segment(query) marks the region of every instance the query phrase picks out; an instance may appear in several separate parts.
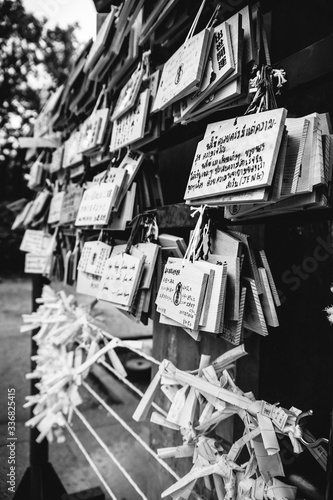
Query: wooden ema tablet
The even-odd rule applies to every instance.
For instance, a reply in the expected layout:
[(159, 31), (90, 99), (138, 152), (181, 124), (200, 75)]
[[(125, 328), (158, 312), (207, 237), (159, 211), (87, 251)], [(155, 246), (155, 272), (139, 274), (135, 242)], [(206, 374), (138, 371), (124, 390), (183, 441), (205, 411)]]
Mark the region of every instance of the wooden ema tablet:
[(142, 280), (140, 284), (140, 288), (149, 289), (151, 284), (152, 279), (155, 269), (155, 265), (157, 260), (159, 249), (159, 245), (152, 243), (148, 242), (146, 243), (139, 243), (133, 246), (130, 251), (131, 255), (138, 256), (144, 256), (145, 260), (143, 273)]
[(211, 246), (211, 254), (217, 254), (227, 256), (236, 257), (240, 257), (242, 253), (242, 245), (239, 239), (231, 234), (220, 230), (218, 228), (212, 237)]
[(244, 315), (246, 295), (246, 287), (242, 287), (240, 295), (239, 316), (238, 320), (235, 321), (231, 320), (227, 320), (223, 325), (221, 337), (234, 345), (238, 346), (242, 342), (243, 338), (244, 322)]
[(139, 94), (134, 106), (126, 113), (114, 122), (112, 132), (110, 147), (111, 152), (115, 151), (142, 138), (144, 135), (144, 131), (147, 114), (150, 91), (148, 89)]
[(286, 109), (276, 109), (254, 115), (248, 115), (208, 125), (204, 138), (199, 144), (194, 160), (185, 194), (185, 199), (203, 198), (207, 196), (241, 191), (270, 185), (272, 181), (276, 162), (281, 143), (286, 115)]
[(140, 36), (139, 45), (143, 45), (157, 28), (161, 24), (171, 11), (177, 4), (180, 0), (170, 0), (166, 3), (165, 0), (160, 0), (154, 7), (148, 18), (145, 21), (142, 28)]
[(173, 235), (165, 233), (163, 233), (159, 235), (159, 242), (163, 249), (164, 248), (173, 248), (171, 247), (179, 248), (180, 253), (179, 257), (184, 256), (186, 252), (187, 248), (187, 246), (183, 238)]
[(229, 103), (235, 99), (240, 97), (242, 90), (241, 76), (236, 78), (224, 85), (208, 96), (203, 102), (199, 104), (197, 108), (187, 115), (185, 120), (186, 122), (193, 121), (197, 121), (209, 115), (213, 112), (212, 110), (216, 108), (216, 110), (221, 109)]
[(101, 183), (101, 184), (90, 187), (84, 192), (79, 209), (75, 223), (75, 226), (89, 226), (97, 224), (99, 225), (103, 225), (108, 223), (111, 211), (117, 194), (118, 186), (111, 183)]
[[(140, 283), (140, 288), (148, 289), (150, 287), (153, 275), (154, 275), (155, 267), (158, 258), (159, 250), (160, 246), (153, 243), (148, 242), (146, 243), (139, 243), (131, 247), (129, 253), (135, 257), (139, 259), (144, 259), (144, 263), (142, 279)], [(115, 245), (112, 250), (111, 257), (124, 253), (126, 248), (126, 243), (121, 245)]]
[(69, 185), (66, 190), (64, 196), (60, 218), (59, 225), (64, 225), (75, 222), (79, 208), (83, 194), (83, 188), (79, 186)]
[(216, 254), (210, 254), (208, 257), (208, 262), (218, 265), (223, 266), (225, 263), (227, 267), (227, 275), (225, 307), (225, 311), (224, 318), (227, 320), (237, 320), (239, 317), (239, 306), (240, 284), (240, 260), (238, 257), (234, 257), (226, 255)]
[(114, 231), (118, 230), (120, 231), (126, 229), (127, 223), (133, 219), (137, 185), (136, 183), (132, 183), (131, 187), (126, 193), (125, 197), (121, 203), (119, 209), (111, 214), (111, 220), (109, 224), (109, 229)]
[(199, 33), (188, 39), (171, 57), (168, 61), (164, 64), (156, 97), (153, 105), (152, 112), (158, 111), (163, 109), (175, 101), (186, 95), (192, 91), (197, 87), (201, 80), (207, 53), (207, 45), (211, 43), (211, 30), (204, 29)]
[(32, 211), (34, 202), (33, 201), (29, 201), (24, 207), (22, 210), (22, 212), (17, 215), (12, 225), (11, 229), (14, 230), (18, 228), (23, 225), (24, 225), (25, 220), (30, 212)]
[[(190, 334), (195, 340), (199, 340), (200, 336), (200, 332), (206, 332), (216, 334), (218, 334), (223, 323), (227, 276), (227, 264), (215, 265), (205, 261), (196, 261), (194, 264), (200, 269), (214, 272), (214, 276), (209, 278), (207, 288), (209, 288), (209, 282), (211, 282), (211, 291), (206, 293), (204, 303), (203, 309), (198, 330), (192, 330), (188, 328), (184, 328), (186, 332)], [(169, 324), (175, 326), (182, 327), (183, 325), (173, 320), (162, 314), (159, 321), (164, 324)]]
[(139, 65), (130, 77), (127, 83), (123, 86), (121, 90), (113, 112), (111, 118), (111, 122), (119, 118), (128, 111), (129, 111), (134, 104), (138, 94), (142, 81), (144, 71), (143, 70), (142, 65)]
[(250, 278), (244, 278), (244, 284), (247, 289), (247, 298), (245, 306), (244, 321), (244, 326), (250, 330), (264, 336), (268, 335), (268, 332), (264, 314), (262, 308), (260, 300), (257, 291), (256, 285), (254, 280)]
[(116, 7), (111, 5), (111, 10), (104, 21), (98, 32), (95, 40), (91, 47), (84, 64), (83, 71), (87, 74), (92, 68), (102, 54), (105, 47), (105, 45), (110, 33), (116, 11)]
[(230, 27), (227, 22), (223, 22), (218, 26), (214, 28), (213, 38), (211, 47), (203, 78), (200, 84), (198, 91), (181, 100), (180, 105), (180, 119), (184, 119), (189, 112), (193, 109), (210, 93), (214, 91), (228, 75), (234, 71), (235, 67), (231, 40)]
[(106, 183), (110, 185), (113, 184), (116, 190), (114, 198), (112, 205), (112, 209), (118, 210), (121, 202), (126, 195), (127, 187), (128, 174), (126, 169), (120, 169), (116, 167), (111, 167), (105, 171), (98, 174), (93, 178), (93, 182), (97, 183)]
[(69, 138), (65, 141), (64, 146), (63, 164), (63, 168), (68, 168), (78, 164), (82, 161), (82, 155), (78, 152), (80, 144), (81, 134), (80, 128), (72, 132)]
[[(308, 121), (309, 125), (305, 141), (304, 150), (302, 161), (302, 168), (300, 168), (295, 183), (295, 193), (299, 194), (312, 191), (314, 186), (313, 182), (314, 180), (314, 174), (316, 166), (316, 138), (318, 130), (319, 122), (317, 113), (314, 113), (305, 117)], [(323, 161), (321, 157), (319, 161)]]
[(259, 217), (268, 217), (280, 214), (296, 212), (306, 209), (310, 209), (327, 208), (329, 205), (327, 195), (319, 189), (313, 189), (313, 191), (309, 193), (294, 195), (276, 202), (272, 206), (259, 208), (243, 217), (247, 220), (256, 219)]
[(274, 327), (279, 326), (279, 323), (274, 303), (274, 301), (269, 284), (265, 268), (259, 267), (258, 269), (263, 291), (262, 295), (260, 297), (262, 307), (265, 317), (267, 325)]
[(126, 188), (129, 189), (131, 186), (133, 181), (141, 166), (144, 159), (144, 154), (133, 150), (129, 149), (120, 164), (118, 168), (125, 169), (128, 175), (126, 184)]
[(198, 328), (196, 330), (185, 327), (179, 322), (161, 313), (159, 318), (159, 322), (162, 324), (166, 324), (172, 326), (180, 328), (182, 328), (196, 341), (200, 341), (201, 339), (201, 332)]
[(208, 274), (203, 272), (187, 261), (180, 259), (173, 259), (169, 258), (165, 268), (156, 300), (157, 307), (157, 311), (166, 315), (182, 324), (184, 326), (195, 330), (198, 328), (208, 279)]
[(40, 254), (45, 253), (48, 249), (49, 245), (52, 240), (52, 236), (49, 234), (41, 230), (26, 229), (22, 240), (20, 246), (20, 251), (36, 254)]
[(318, 124), (315, 135), (314, 140), (315, 149), (313, 162), (315, 167), (312, 169), (313, 175), (311, 181), (313, 188), (320, 186), (325, 185), (324, 157), (323, 146), (323, 136), (320, 118), (317, 113)]
[(95, 148), (99, 131), (102, 125), (102, 118), (98, 114), (94, 114), (89, 116), (87, 120), (83, 124), (81, 134), (80, 146), (77, 153), (84, 154), (88, 154)]
[(120, 306), (131, 307), (142, 273), (144, 262), (144, 258), (138, 258), (125, 253), (114, 256), (112, 256), (108, 259), (103, 272), (101, 283), (98, 295), (98, 299), (114, 303), (115, 305)]
[(307, 137), (310, 122), (303, 117), (299, 118), (286, 118), (286, 125), (288, 133), (288, 140), (286, 157), (285, 161), (281, 196), (290, 196), (290, 194), (296, 192), (298, 180), (300, 173), (301, 164), (303, 160), (306, 137)]
[(264, 250), (260, 250), (259, 252), (259, 256), (261, 260), (262, 266), (265, 268), (270, 287), (274, 300), (275, 304), (277, 307), (281, 305), (280, 299), (278, 293), (274, 279), (271, 270), (266, 254)]
[(94, 242), (85, 242), (83, 246), (78, 265), (78, 270), (81, 271), (86, 272), (86, 268), (93, 250), (93, 248)]
[(227, 278), (227, 264), (217, 265), (204, 261), (198, 261), (196, 264), (203, 270), (208, 269), (206, 270), (214, 271), (214, 279), (212, 283), (211, 293), (207, 298), (208, 304), (206, 321), (203, 322), (203, 326), (199, 326), (199, 330), (216, 334), (220, 331), (221, 325), (223, 322), (225, 305)]
[(54, 173), (58, 171), (62, 168), (62, 164), (64, 151), (64, 146), (59, 147), (53, 151), (52, 156), (52, 160), (50, 166), (50, 173)]
[[(253, 203), (262, 204), (266, 204), (268, 201), (270, 192), (268, 188), (260, 188), (233, 194), (216, 196), (202, 199), (198, 200), (188, 200), (186, 204), (194, 205), (198, 205), (205, 204), (211, 206), (225, 206), (225, 211), (228, 216), (228, 209), (231, 213), (236, 210), (233, 207), (243, 205), (252, 205)], [(243, 208), (246, 210), (246, 207)]]
[(24, 272), (27, 274), (39, 274), (44, 275), (47, 273), (49, 265), (50, 257), (46, 255), (39, 255), (30, 253), (26, 253), (25, 257), (25, 261)]
[(241, 66), (243, 50), (243, 40), (242, 17), (238, 12), (236, 15), (229, 18), (227, 22), (229, 27), (230, 34), (232, 55), (234, 68), (232, 72), (220, 81), (218, 86), (210, 91), (205, 95), (204, 102), (201, 101), (197, 103), (196, 107), (191, 109), (184, 117), (186, 122), (193, 120), (201, 119), (212, 112), (212, 108), (220, 106), (224, 103), (225, 104), (241, 94)]
[(49, 224), (53, 224), (58, 223), (60, 219), (65, 192), (61, 191), (62, 192), (57, 192), (53, 194), (53, 196), (51, 200), (49, 211), (47, 222)]
[(244, 272), (247, 277), (254, 278), (258, 293), (259, 294), (263, 293), (262, 292), (261, 282), (259, 276), (258, 269), (252, 245), (250, 236), (245, 234), (238, 231), (230, 231), (230, 234), (239, 240), (242, 244), (242, 248), (245, 255), (244, 264), (242, 268), (242, 275)]
[(100, 241), (90, 242), (89, 250), (90, 249), (89, 257), (86, 262), (84, 271), (91, 274), (102, 276), (105, 264), (110, 255), (112, 247), (109, 245)]

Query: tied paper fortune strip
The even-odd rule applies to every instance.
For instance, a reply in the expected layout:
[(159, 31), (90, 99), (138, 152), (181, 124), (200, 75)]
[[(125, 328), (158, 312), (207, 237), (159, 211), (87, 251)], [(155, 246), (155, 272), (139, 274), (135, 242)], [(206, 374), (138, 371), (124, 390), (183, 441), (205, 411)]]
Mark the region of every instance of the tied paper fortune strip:
[[(171, 362), (164, 360), (132, 417), (137, 421), (145, 419), (155, 396), (160, 386), (169, 401), (167, 418), (157, 417), (154, 411), (150, 422), (181, 431), (184, 445), (162, 448), (158, 450), (159, 457), (168, 458), (193, 457), (193, 467), (189, 473), (163, 492), (162, 498), (171, 496), (175, 499), (190, 494), (198, 479), (213, 479), (219, 500), (246, 500), (253, 497), (254, 492), (262, 491), (260, 495), (254, 498), (267, 499), (296, 500), (296, 488), (286, 485), (279, 478), (284, 475), (280, 449), (285, 439), (290, 439), (295, 455), (303, 451), (301, 443), (302, 431), (297, 423), (297, 417), (301, 411), (294, 408), (286, 409), (255, 398), (251, 392), (245, 393), (234, 383), (228, 369), (240, 356), (246, 354), (242, 346), (230, 350), (213, 362), (204, 358), (198, 370), (190, 373), (177, 369)], [(215, 431), (219, 424), (234, 415), (238, 415), (244, 423), (244, 435), (230, 446), (225, 444), (228, 440)], [(243, 449), (247, 449), (248, 461), (239, 465), (238, 458)]]

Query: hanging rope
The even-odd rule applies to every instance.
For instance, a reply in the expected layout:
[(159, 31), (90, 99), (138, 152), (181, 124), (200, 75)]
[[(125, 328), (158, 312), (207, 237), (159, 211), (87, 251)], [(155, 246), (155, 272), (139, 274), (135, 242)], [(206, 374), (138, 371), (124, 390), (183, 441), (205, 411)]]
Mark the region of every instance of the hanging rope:
[(126, 348), (158, 366), (160, 365), (160, 362), (151, 356), (136, 348), (132, 346), (127, 342), (120, 339), (91, 323), (88, 324), (91, 328), (96, 330), (106, 337), (112, 340), (117, 338), (117, 346), (125, 347)]
[(96, 432), (82, 414), (78, 409), (74, 407), (73, 409), (75, 413), (86, 427), (88, 431), (92, 434), (99, 444), (115, 464), (126, 478), (143, 500), (147, 500), (147, 498), (141, 490), (136, 483), (123, 467), (117, 459), (113, 454), (105, 443)]
[[(118, 372), (114, 368), (104, 361), (100, 361), (99, 363), (101, 364), (108, 370), (113, 374), (126, 385), (134, 392), (140, 396), (142, 398), (144, 395), (144, 393), (128, 380), (124, 377)], [(155, 403), (153, 401), (152, 406), (162, 414), (167, 417), (167, 412)]]
[(110, 496), (112, 500), (118, 500), (117, 498), (106, 482), (102, 475), (100, 473), (96, 465), (79, 439), (69, 424), (65, 421), (65, 425), (68, 431), (76, 443), (78, 447), (95, 473), (107, 492)]
[(157, 462), (169, 472), (175, 479), (179, 480), (180, 478), (171, 467), (162, 460), (158, 456), (143, 440), (139, 435), (135, 433), (131, 427), (101, 398), (86, 382), (83, 382), (82, 386), (86, 388), (86, 389), (114, 418), (135, 438), (144, 448), (149, 454), (155, 458)]

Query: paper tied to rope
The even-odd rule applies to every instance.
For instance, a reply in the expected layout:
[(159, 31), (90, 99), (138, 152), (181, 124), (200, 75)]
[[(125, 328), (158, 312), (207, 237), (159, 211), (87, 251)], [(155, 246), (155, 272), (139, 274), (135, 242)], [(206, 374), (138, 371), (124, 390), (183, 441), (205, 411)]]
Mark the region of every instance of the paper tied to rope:
[[(261, 400), (256, 400), (251, 392), (244, 393), (233, 381), (229, 368), (234, 362), (245, 354), (243, 345), (226, 352), (211, 363), (210, 356), (202, 356), (199, 368), (190, 373), (177, 369), (171, 362), (164, 360), (133, 415), (134, 420), (139, 421), (146, 418), (159, 386), (169, 401), (169, 410), (165, 417), (154, 412), (150, 421), (164, 427), (178, 430), (181, 434), (184, 445), (173, 447), (159, 448), (158, 453), (161, 458), (175, 457), (173, 458), (193, 457), (193, 467), (191, 471), (164, 492), (162, 496), (170, 495), (176, 499), (191, 491), (197, 479), (212, 476), (219, 498), (246, 500), (256, 498), (264, 500), (278, 498), (295, 499), (296, 489), (286, 485), (277, 477), (284, 477), (284, 472), (280, 452), (281, 437), (289, 437), (297, 454), (303, 450), (299, 443), (301, 436), (296, 419), (300, 411), (293, 407), (288, 410)], [(235, 443), (226, 445), (221, 433), (215, 433), (215, 429), (220, 423), (237, 414), (244, 423), (244, 433)], [(240, 455), (242, 451), (247, 450), (249, 459), (241, 464), (237, 463), (241, 456), (244, 461), (244, 453)]]
[(199, 215), (196, 225), (191, 234), (190, 240), (185, 254), (185, 258), (193, 262), (201, 258), (202, 259), (207, 260), (210, 249), (210, 231), (211, 221), (208, 214), (207, 206), (202, 204), (199, 208), (191, 207), (191, 217), (196, 217), (194, 216)]
[(277, 108), (277, 105), (275, 95), (280, 94), (282, 86), (287, 82), (285, 71), (282, 69), (273, 69), (271, 66), (263, 65), (260, 70), (257, 70), (255, 77), (249, 81), (250, 93), (255, 93), (251, 103), (244, 114), (249, 114), (258, 113)]
[(296, 500), (297, 488), (293, 486), (288, 485), (273, 477), (272, 484), (273, 485), (267, 486), (263, 478), (260, 477), (256, 479), (248, 478), (241, 480), (238, 486), (237, 500), (248, 500), (252, 499), (261, 500)]
[[(39, 331), (33, 337), (38, 347), (36, 355), (32, 358), (36, 365), (34, 371), (26, 376), (27, 379), (38, 379), (36, 386), (39, 392), (35, 395), (26, 397), (25, 407), (34, 406), (33, 412), (34, 416), (27, 422), (27, 426), (37, 427), (40, 433), (37, 439), (39, 443), (45, 436), (50, 442), (55, 438), (59, 441), (63, 440), (62, 428), (65, 421), (70, 422), (73, 411), (82, 401), (79, 391), (80, 386), (94, 364), (108, 355), (112, 366), (122, 377), (127, 375), (114, 349), (120, 342), (116, 338), (106, 342), (100, 329), (93, 326), (90, 306), (81, 306), (76, 303), (73, 296), (67, 296), (63, 291), (56, 293), (48, 286), (44, 286), (42, 297), (36, 300), (40, 305), (37, 311), (29, 315), (23, 315), (24, 324), (20, 331), (30, 331), (39, 327)], [(100, 347), (102, 341), (104, 346)]]

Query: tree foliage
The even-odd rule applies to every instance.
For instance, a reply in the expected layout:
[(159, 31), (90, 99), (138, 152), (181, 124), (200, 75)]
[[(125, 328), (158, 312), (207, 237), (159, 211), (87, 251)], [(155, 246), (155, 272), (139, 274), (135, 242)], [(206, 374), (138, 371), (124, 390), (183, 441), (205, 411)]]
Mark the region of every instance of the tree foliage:
[(3, 267), (4, 254), (7, 254), (6, 261), (18, 253), (14, 251), (15, 246), (14, 235), (10, 233), (11, 219), (5, 208), (8, 202), (30, 194), (26, 187), (23, 175), (26, 166), (24, 158), (25, 152), (18, 149), (18, 137), (26, 135), (32, 135), (33, 123), (50, 94), (65, 80), (71, 67), (71, 59), (78, 45), (75, 34), (77, 25), (72, 25), (65, 29), (59, 27), (51, 28), (47, 27), (45, 18), (41, 20), (25, 10), (21, 0), (0, 0), (0, 173), (1, 177), (0, 188), (0, 245), (2, 249), (2, 257), (0, 261), (0, 267)]
[[(26, 11), (21, 0), (0, 0), (0, 148), (0, 166), (2, 174), (6, 171), (10, 175), (10, 169), (15, 167), (19, 155), (17, 149), (17, 137), (24, 135), (28, 135), (32, 128), (34, 120), (40, 111), (51, 91), (55, 90), (65, 79), (71, 66), (71, 59), (77, 44), (75, 33), (76, 25), (69, 26), (67, 30), (57, 26), (51, 29), (46, 26), (46, 20), (37, 19), (33, 14)], [(1, 195), (6, 197), (11, 194), (12, 188), (11, 183), (2, 183)]]

